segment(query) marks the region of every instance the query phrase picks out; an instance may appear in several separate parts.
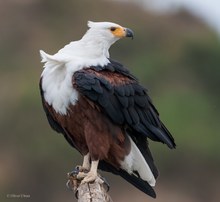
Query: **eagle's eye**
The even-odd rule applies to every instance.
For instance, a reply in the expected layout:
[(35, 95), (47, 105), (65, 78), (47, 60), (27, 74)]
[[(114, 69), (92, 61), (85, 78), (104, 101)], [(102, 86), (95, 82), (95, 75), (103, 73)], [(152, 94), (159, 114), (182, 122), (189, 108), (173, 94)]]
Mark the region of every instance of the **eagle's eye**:
[(112, 32), (116, 30), (118, 28), (114, 27), (111, 27), (110, 29)]

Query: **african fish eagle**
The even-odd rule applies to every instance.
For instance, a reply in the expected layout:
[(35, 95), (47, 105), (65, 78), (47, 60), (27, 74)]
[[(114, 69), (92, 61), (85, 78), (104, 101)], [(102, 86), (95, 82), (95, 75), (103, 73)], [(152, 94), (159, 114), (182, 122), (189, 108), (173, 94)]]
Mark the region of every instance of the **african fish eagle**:
[(89, 171), (87, 174), (79, 173), (84, 176), (82, 183), (94, 181), (97, 176), (97, 169), (99, 169), (119, 175), (126, 180), (145, 193), (153, 197), (157, 197), (152, 187), (154, 187), (158, 175), (158, 171), (155, 165), (150, 151), (148, 147), (148, 138), (152, 140), (167, 144), (169, 148), (175, 148), (175, 143), (173, 137), (161, 121), (159, 115), (150, 98), (147, 91), (129, 71), (125, 66), (111, 59), (110, 60), (109, 49), (113, 43), (122, 38), (127, 37), (133, 37), (133, 32), (132, 30), (110, 22), (93, 22), (89, 21), (88, 24), (89, 29), (81, 39), (70, 43), (53, 55), (49, 55), (40, 49), (40, 53), (44, 67), (40, 81), (40, 88), (43, 107), (50, 125), (57, 133), (62, 133), (70, 145), (79, 151), (84, 156), (82, 168)]

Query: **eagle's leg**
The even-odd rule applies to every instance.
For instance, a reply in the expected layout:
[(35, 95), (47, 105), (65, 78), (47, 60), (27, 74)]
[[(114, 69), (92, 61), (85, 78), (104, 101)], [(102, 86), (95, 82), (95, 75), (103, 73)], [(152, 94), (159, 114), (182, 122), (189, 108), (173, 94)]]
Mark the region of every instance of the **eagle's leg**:
[(86, 183), (94, 181), (97, 177), (97, 171), (99, 160), (95, 160), (97, 161), (92, 161), (91, 166), (91, 168), (89, 172), (84, 174), (86, 174), (86, 175), (82, 181), (82, 183)]
[(82, 166), (83, 168), (84, 169), (88, 171), (89, 171), (91, 165), (90, 164), (90, 155), (88, 152), (84, 157)]
[(83, 158), (83, 163), (81, 167), (81, 165), (77, 165), (76, 168), (78, 170), (80, 171), (78, 172), (88, 172), (90, 169), (90, 155), (88, 152)]

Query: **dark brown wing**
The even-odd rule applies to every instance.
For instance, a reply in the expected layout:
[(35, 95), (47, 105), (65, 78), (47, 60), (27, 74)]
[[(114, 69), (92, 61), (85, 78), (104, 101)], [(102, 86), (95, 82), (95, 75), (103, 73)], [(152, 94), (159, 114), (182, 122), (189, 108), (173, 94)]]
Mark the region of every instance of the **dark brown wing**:
[(133, 132), (134, 136), (142, 135), (151, 139), (155, 141), (159, 141), (168, 145), (168, 147), (173, 148), (175, 147), (174, 139), (173, 138), (168, 130), (164, 125), (159, 118), (159, 115), (150, 98), (147, 93), (147, 90), (139, 84), (135, 77), (130, 74), (127, 69), (120, 64), (113, 61), (104, 67), (93, 67), (75, 72), (73, 76), (73, 85), (81, 94), (95, 103), (100, 106), (102, 110), (111, 120), (114, 123), (121, 126), (128, 126)]

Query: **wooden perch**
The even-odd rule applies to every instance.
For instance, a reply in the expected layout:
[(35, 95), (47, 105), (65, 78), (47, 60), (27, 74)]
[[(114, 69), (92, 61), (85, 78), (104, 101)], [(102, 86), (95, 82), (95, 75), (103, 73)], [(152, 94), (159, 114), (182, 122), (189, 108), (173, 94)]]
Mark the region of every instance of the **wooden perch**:
[(101, 176), (98, 175), (95, 181), (90, 183), (81, 183), (81, 180), (77, 179), (77, 172), (67, 173), (68, 177), (68, 180), (67, 185), (75, 194), (76, 199), (77, 197), (78, 202), (113, 202), (111, 198), (107, 192), (108, 192), (108, 184), (106, 187), (105, 183), (106, 184), (102, 178), (101, 180)]

